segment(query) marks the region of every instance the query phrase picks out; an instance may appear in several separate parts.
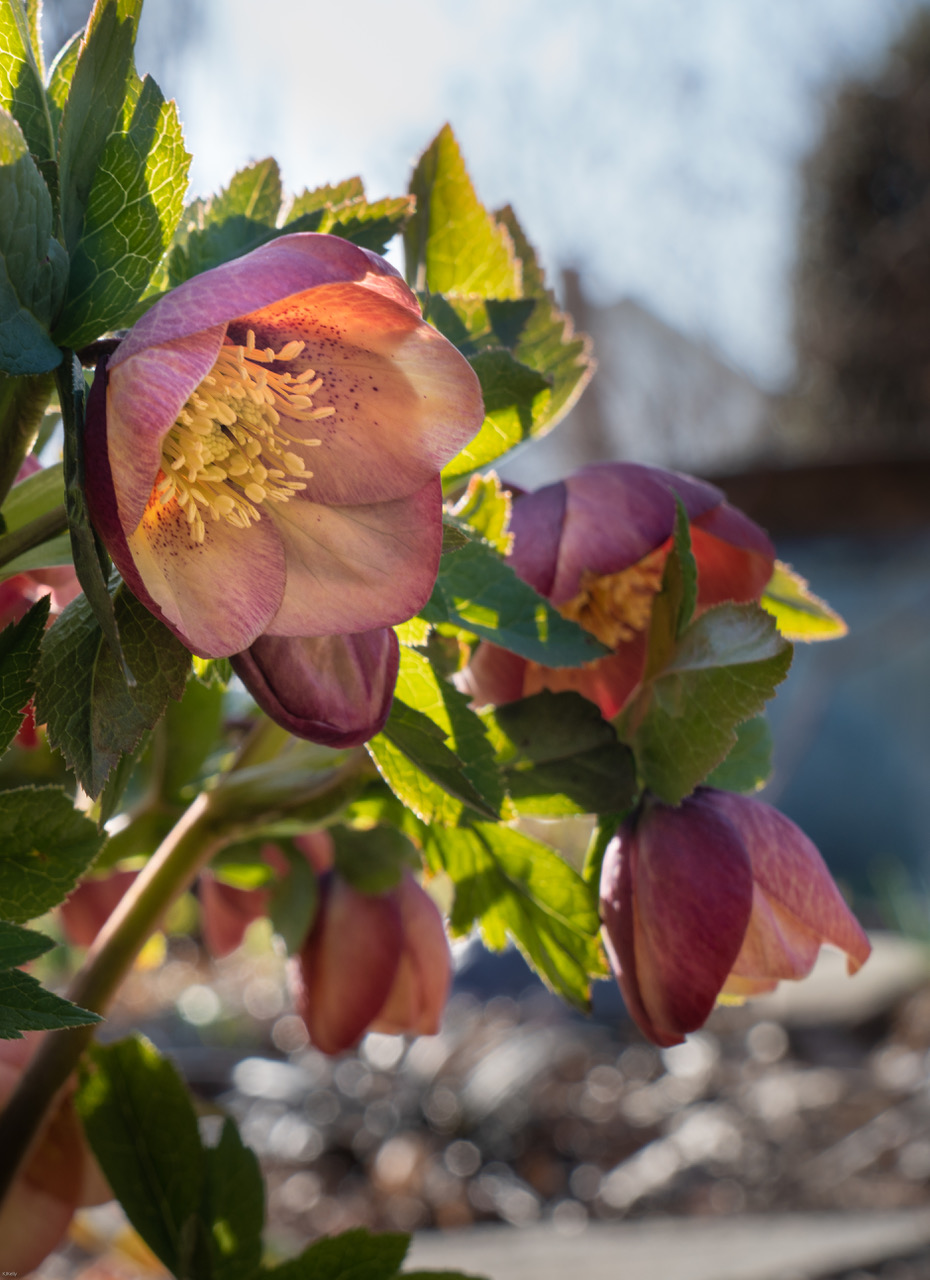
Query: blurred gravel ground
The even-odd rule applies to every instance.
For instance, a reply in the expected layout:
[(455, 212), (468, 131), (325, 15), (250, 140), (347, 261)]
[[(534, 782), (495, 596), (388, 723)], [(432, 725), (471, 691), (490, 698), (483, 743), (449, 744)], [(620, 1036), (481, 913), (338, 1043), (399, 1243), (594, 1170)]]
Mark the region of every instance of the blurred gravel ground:
[[(583, 1020), (537, 985), (483, 1002), (464, 990), (452, 997), (441, 1035), (409, 1043), (398, 1037), (368, 1036), (357, 1052), (328, 1060), (307, 1045), (303, 1024), (288, 1010), (281, 959), (264, 947), (246, 948), (211, 968), (188, 939), (172, 940), (166, 961), (154, 971), (133, 974), (107, 1033), (117, 1037), (137, 1025), (174, 1058), (203, 1102), (206, 1133), (218, 1131), (220, 1109), (234, 1115), (265, 1168), (268, 1192), (268, 1244), (285, 1257), (316, 1236), (356, 1226), (409, 1231), (478, 1227), (476, 1242), (496, 1223), (522, 1229), (515, 1249), (501, 1236), (491, 1280), (517, 1280), (536, 1240), (552, 1266), (568, 1255), (593, 1280), (605, 1246), (615, 1267), (629, 1254), (623, 1280), (639, 1280), (634, 1251), (695, 1228), (706, 1248), (685, 1244), (681, 1271), (668, 1260), (641, 1275), (671, 1280), (930, 1280), (930, 992), (926, 952), (892, 937), (858, 978), (847, 981), (831, 956), (808, 983), (741, 1009), (722, 1009), (684, 1046), (661, 1052), (645, 1044), (626, 1019)], [(81, 1215), (70, 1242), (38, 1273), (46, 1280), (103, 1280), (155, 1273), (113, 1206)], [(775, 1245), (749, 1248), (742, 1270), (731, 1268), (747, 1215), (764, 1218), (773, 1239), (811, 1239), (810, 1258), (791, 1254), (784, 1270)], [(451, 1238), (444, 1266), (470, 1268), (467, 1233), (456, 1257)], [(823, 1253), (834, 1230), (839, 1251)], [(537, 1278), (569, 1274), (536, 1268)]]

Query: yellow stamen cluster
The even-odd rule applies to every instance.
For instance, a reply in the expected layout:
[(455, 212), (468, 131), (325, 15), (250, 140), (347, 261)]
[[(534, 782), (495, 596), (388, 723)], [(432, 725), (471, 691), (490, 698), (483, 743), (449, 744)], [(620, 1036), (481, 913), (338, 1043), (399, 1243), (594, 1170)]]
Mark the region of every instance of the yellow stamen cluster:
[(260, 503), (288, 501), (312, 476), (301, 456), (287, 445), (316, 446), (321, 441), (291, 435), (282, 424), (282, 418), (306, 424), (334, 414), (334, 407), (314, 407), (313, 398), (323, 383), (310, 368), (296, 376), (268, 368), (273, 363), (291, 362), (302, 353), (305, 343), (291, 340), (276, 353), (272, 348), (256, 349), (254, 332), (249, 329), (245, 346), (225, 344), (210, 372), (190, 396), (162, 445), (162, 466), (153, 495), (162, 505), (176, 499), (187, 519), (193, 540), (204, 542), (205, 519), (224, 520), (242, 529), (261, 518)]
[(562, 616), (577, 622), (611, 649), (634, 638), (635, 634), (646, 630), (650, 622), (653, 598), (660, 588), (667, 552), (663, 546), (632, 566), (615, 574), (599, 575), (586, 571), (582, 574), (579, 594), (558, 608)]

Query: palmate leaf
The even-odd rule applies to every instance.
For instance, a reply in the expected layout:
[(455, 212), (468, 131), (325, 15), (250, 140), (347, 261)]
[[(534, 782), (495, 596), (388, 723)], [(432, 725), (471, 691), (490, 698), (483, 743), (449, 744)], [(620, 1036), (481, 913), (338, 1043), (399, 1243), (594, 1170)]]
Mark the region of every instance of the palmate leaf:
[(409, 1246), (409, 1236), (392, 1233), (373, 1235), (363, 1229), (356, 1229), (337, 1236), (320, 1240), (310, 1246), (297, 1258), (261, 1272), (262, 1280), (317, 1280), (396, 1280)]
[(509, 490), (503, 488), (496, 474), (492, 472), (485, 476), (472, 476), (464, 495), (453, 509), (452, 516), (469, 527), (477, 535), (492, 546), (501, 556), (506, 556), (510, 550), (513, 539), (509, 529), (512, 502)]
[(60, 345), (80, 347), (104, 331), (119, 326), (148, 285), (153, 272), (171, 240), (181, 215), (190, 157), (185, 148), (175, 103), (165, 101), (155, 82), (146, 75), (124, 127), (107, 138), (88, 196), (81, 233), (72, 255), (67, 304), (55, 332)]
[(0, 754), (4, 753), (12, 743), (22, 724), (23, 714), (35, 691), (33, 676), (38, 660), (40, 646), (49, 612), (49, 597), (42, 597), (19, 622), (10, 624), (0, 634)]
[(53, 171), (56, 152), (55, 140), (41, 73), (30, 31), (29, 20), (19, 0), (0, 0), (0, 106), (10, 113), (18, 123), (32, 155), (47, 179)]
[[(80, 1008), (71, 1002), (43, 988), (36, 978), (17, 969), (0, 970), (0, 1039), (21, 1039), (25, 1031), (49, 1031), (94, 1024), (102, 1020), (99, 1015)], [(0, 922), (0, 931), (5, 927)]]
[(36, 918), (63, 900), (94, 861), (106, 839), (86, 817), (75, 810), (69, 795), (54, 786), (0, 791), (0, 919), (21, 923)]
[(27, 141), (14, 117), (0, 107), (0, 370), (12, 375), (44, 373), (56, 368), (62, 355), (49, 336), (48, 327), (60, 305), (67, 271), (67, 258), (53, 234), (53, 209), (48, 189), (29, 151)]
[(430, 600), (421, 612), (422, 618), (433, 624), (448, 623), (472, 634), (491, 641), (523, 657), (551, 667), (578, 667), (609, 652), (596, 638), (573, 622), (564, 618), (515, 573), (490, 545), (474, 541), (442, 559), (436, 585)]
[(761, 714), (739, 725), (736, 732), (736, 742), (726, 757), (706, 779), (707, 786), (748, 794), (758, 790), (768, 781), (772, 771), (772, 736), (767, 720)]
[(62, 228), (66, 248), (72, 251), (80, 239), (89, 198), (108, 139), (120, 123), (128, 95), (134, 90), (137, 83), (133, 66), (133, 51), (143, 0), (95, 0), (80, 48), (62, 111), (59, 146)]
[(468, 698), (436, 674), (426, 657), (404, 647), (393, 707), (386, 728), (367, 745), (379, 770), (396, 794), (421, 820), (451, 825), (458, 821), (465, 806), (485, 817), (498, 817), (503, 801), (503, 787), (485, 727), (468, 705)]
[(410, 193), (417, 198), (416, 213), (407, 226), (404, 237), (407, 280), (415, 290), (435, 294), (457, 294), (504, 299), (521, 297), (522, 270), (509, 232), (492, 218), (476, 196), (457, 142), (449, 125), (445, 125), (418, 161), (410, 182)]
[(176, 1069), (145, 1039), (138, 1036), (107, 1046), (93, 1046), (74, 1101), (92, 1149), (133, 1227), (159, 1259), (177, 1276), (208, 1277), (212, 1280), (246, 1280), (258, 1274), (262, 1250), (261, 1233), (264, 1215), (264, 1191), (255, 1154), (244, 1146), (232, 1120), (226, 1120), (217, 1147), (204, 1148), (190, 1097)]
[(477, 823), (471, 827), (430, 829), (425, 850), (433, 868), (445, 870), (456, 885), (456, 895), (450, 921), (454, 933), (466, 933), (477, 919), (486, 945), (499, 951), (511, 937), (546, 984), (576, 1006), (586, 1010), (589, 1000), (589, 975), (604, 972), (597, 939), (599, 924), (595, 891), (547, 845), (505, 826)]
[(91, 798), (99, 795), (110, 773), (122, 755), (133, 750), (144, 732), (158, 721), (170, 698), (180, 698), (190, 669), (190, 654), (179, 641), (122, 586), (115, 589), (114, 606), (122, 647), (137, 683), (130, 687), (83, 595), (72, 602), (44, 637), (36, 679), (36, 712), (40, 722), (47, 722), (49, 742), (60, 751)]
[(793, 648), (778, 632), (773, 619), (758, 606), (726, 604), (706, 610), (685, 632), (664, 671), (648, 683), (623, 715), (621, 735), (632, 744), (644, 783), (664, 802), (677, 805), (725, 759), (736, 743), (738, 726), (759, 714), (789, 669)]
[(624, 811), (637, 796), (635, 760), (629, 747), (618, 741), (615, 729), (604, 720), (595, 704), (573, 692), (543, 692), (500, 707), (492, 713), (495, 725), (506, 741), (506, 752), (502, 761), (506, 786), (517, 811), (523, 813), (553, 816)]

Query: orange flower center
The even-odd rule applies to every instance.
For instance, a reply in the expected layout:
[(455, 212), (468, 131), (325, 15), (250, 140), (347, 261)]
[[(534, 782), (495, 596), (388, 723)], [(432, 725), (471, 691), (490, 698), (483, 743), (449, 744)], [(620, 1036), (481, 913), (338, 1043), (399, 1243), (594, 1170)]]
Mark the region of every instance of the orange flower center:
[(175, 499), (187, 518), (193, 541), (204, 542), (206, 520), (224, 520), (242, 529), (261, 518), (260, 505), (266, 502), (287, 502), (313, 476), (301, 454), (288, 446), (317, 447), (321, 441), (295, 434), (282, 424), (310, 423), (335, 413), (332, 406), (314, 407), (313, 399), (323, 382), (311, 368), (296, 376), (269, 368), (270, 364), (294, 361), (306, 344), (292, 340), (279, 351), (256, 349), (254, 333), (249, 329), (245, 346), (224, 344), (211, 371), (191, 394), (162, 444), (162, 465), (152, 494), (163, 506)]
[(599, 576), (587, 570), (581, 575), (579, 594), (557, 608), (562, 616), (576, 622), (610, 648), (616, 648), (618, 644), (632, 640), (636, 634), (646, 630), (650, 622), (653, 598), (660, 589), (668, 547), (662, 546), (635, 564), (617, 573)]

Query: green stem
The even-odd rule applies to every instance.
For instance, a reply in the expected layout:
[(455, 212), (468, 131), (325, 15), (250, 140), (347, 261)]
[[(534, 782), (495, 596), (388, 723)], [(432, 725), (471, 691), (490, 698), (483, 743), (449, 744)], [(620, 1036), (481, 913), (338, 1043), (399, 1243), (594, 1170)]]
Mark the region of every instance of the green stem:
[(0, 506), (5, 499), (15, 480), (25, 458), (35, 441), (42, 418), (55, 387), (54, 373), (36, 375), (0, 378)]
[(0, 567), (5, 566), (26, 552), (42, 544), (67, 530), (68, 524), (65, 506), (61, 504), (10, 533), (0, 537)]
[[(216, 790), (201, 793), (173, 828), (127, 892), (96, 939), (67, 995), (78, 1005), (92, 1012), (103, 1014), (136, 957), (173, 902), (186, 890), (202, 867), (221, 847), (271, 818), (286, 813), (311, 814), (319, 820), (341, 807), (367, 775), (367, 755), (362, 750), (351, 753), (339, 767), (293, 788), (287, 798), (276, 791), (263, 795), (249, 776), (255, 769), (241, 769), (251, 754), (243, 751)], [(0, 1203), (41, 1135), (46, 1121), (94, 1034), (92, 1025), (49, 1033), (0, 1116)], [(245, 776), (246, 788), (238, 786), (241, 771)]]

